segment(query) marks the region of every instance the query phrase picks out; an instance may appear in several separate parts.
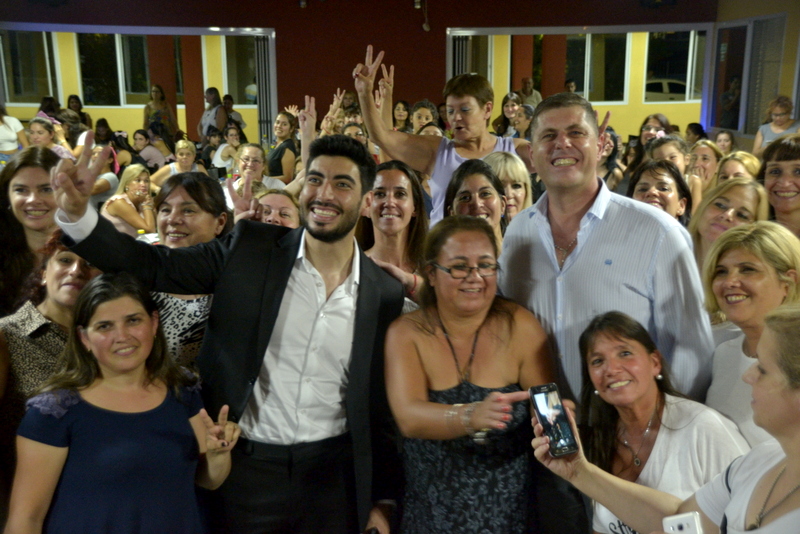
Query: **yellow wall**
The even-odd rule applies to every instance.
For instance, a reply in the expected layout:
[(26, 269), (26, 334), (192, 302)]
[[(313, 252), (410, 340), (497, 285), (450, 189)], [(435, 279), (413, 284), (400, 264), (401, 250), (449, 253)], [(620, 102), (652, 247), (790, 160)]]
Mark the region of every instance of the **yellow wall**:
[(507, 35), (498, 35), (496, 36), (491, 36), (493, 49), (492, 60), (492, 83), (495, 99), (494, 107), (490, 121), (494, 121), (502, 112), (502, 98), (511, 91), (510, 82), (511, 73), (510, 71), (511, 37)]
[[(59, 93), (57, 97), (65, 107), (69, 94), (81, 94), (80, 66), (75, 33), (53, 33), (60, 77), (58, 81)], [(113, 130), (121, 130), (129, 132), (129, 140), (132, 141), (133, 132), (143, 126), (143, 106), (133, 105), (131, 106), (85, 106), (84, 111), (88, 112), (95, 122), (100, 118), (105, 118)], [(222, 40), (221, 36), (206, 36), (204, 40), (206, 45), (205, 64), (209, 85), (223, 89)], [(257, 108), (253, 107), (233, 108), (241, 113), (248, 126), (244, 131), (250, 141), (259, 142)], [(34, 116), (38, 109), (38, 103), (30, 106), (25, 105), (19, 106), (14, 104), (8, 105), (9, 113), (25, 122)], [(179, 106), (177, 112), (178, 125), (183, 130), (195, 136), (196, 125), (186, 125), (186, 110)], [(204, 87), (190, 89), (204, 91)]]
[[(645, 31), (631, 34), (631, 49), (629, 71), (628, 103), (595, 106), (601, 119), (607, 111), (611, 112), (611, 124), (626, 142), (629, 135), (638, 135), (641, 124), (646, 116), (655, 113), (661, 113), (667, 116), (673, 124), (678, 124), (683, 132), (687, 123), (700, 121), (701, 106), (700, 102), (688, 103), (644, 103), (644, 85), (646, 74), (646, 54), (648, 35)], [(493, 36), (493, 86), (495, 97), (495, 107), (491, 120), (500, 115), (502, 98), (510, 89), (509, 83), (510, 79), (509, 63), (510, 47), (510, 36)]]
[(732, 0), (718, 0), (718, 17), (717, 22), (724, 22), (776, 14), (786, 14), (786, 19), (781, 74), (779, 84), (779, 93), (786, 95), (791, 95), (793, 89), (798, 50), (798, 41), (800, 37), (800, 4), (795, 0), (762, 0), (754, 1)]
[(662, 113), (669, 119), (672, 124), (677, 124), (684, 131), (687, 124), (691, 122), (699, 122), (701, 110), (701, 103), (644, 103), (644, 85), (646, 77), (646, 67), (647, 59), (646, 54), (648, 35), (645, 31), (631, 34), (631, 44), (629, 70), (628, 103), (595, 106), (601, 119), (607, 111), (611, 112), (611, 124), (619, 135), (626, 141), (629, 135), (638, 135), (642, 123), (645, 117), (654, 113)]

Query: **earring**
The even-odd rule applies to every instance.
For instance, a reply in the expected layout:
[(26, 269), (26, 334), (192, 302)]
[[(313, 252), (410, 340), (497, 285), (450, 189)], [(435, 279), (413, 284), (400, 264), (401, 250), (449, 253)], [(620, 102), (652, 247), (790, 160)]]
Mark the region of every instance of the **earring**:
[(655, 380), (661, 381), (663, 379), (663, 375), (662, 374), (658, 374), (655, 378), (657, 379)]
[(599, 392), (598, 390), (594, 390), (594, 394), (599, 396)]

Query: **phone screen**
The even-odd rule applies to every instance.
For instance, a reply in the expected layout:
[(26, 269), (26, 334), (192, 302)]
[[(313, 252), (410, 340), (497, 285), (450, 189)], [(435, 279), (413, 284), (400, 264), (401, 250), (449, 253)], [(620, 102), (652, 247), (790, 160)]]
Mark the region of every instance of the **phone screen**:
[(545, 434), (550, 438), (550, 451), (553, 456), (561, 456), (579, 451), (578, 447), (556, 385), (552, 383), (541, 386), (531, 387), (529, 391), (534, 409), (539, 422), (542, 426)]

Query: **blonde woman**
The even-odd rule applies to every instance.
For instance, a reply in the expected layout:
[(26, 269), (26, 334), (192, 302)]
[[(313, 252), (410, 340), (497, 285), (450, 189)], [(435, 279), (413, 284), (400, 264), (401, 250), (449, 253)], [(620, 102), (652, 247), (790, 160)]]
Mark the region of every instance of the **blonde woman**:
[(505, 216), (508, 224), (520, 212), (533, 204), (533, 195), (530, 176), (524, 163), (519, 157), (512, 153), (506, 152), (494, 152), (485, 157), (484, 161), (492, 168), (503, 184), (506, 200)]
[(150, 192), (150, 173), (142, 164), (135, 164), (128, 167), (124, 172), (115, 195), (106, 202), (101, 211), (101, 215), (110, 220), (118, 231), (136, 237), (140, 229), (147, 233), (156, 232), (156, 222), (153, 202)]
[(160, 187), (163, 182), (169, 177), (182, 172), (200, 172), (207, 175), (206, 169), (201, 162), (195, 162), (196, 152), (195, 144), (187, 140), (180, 140), (175, 144), (176, 161), (164, 166), (152, 175), (151, 181), (156, 185)]
[(734, 151), (723, 158), (720, 162), (718, 168), (716, 182), (717, 185), (731, 178), (740, 177), (756, 180), (761, 165), (760, 160), (750, 153), (742, 151)]
[(761, 221), (732, 229), (724, 233), (714, 244), (707, 257), (702, 274), (706, 306), (712, 316), (717, 315), (730, 321), (740, 329), (739, 335), (717, 346), (713, 360), (712, 382), (706, 397), (706, 404), (734, 421), (751, 447), (769, 439), (769, 433), (754, 425), (750, 389), (741, 379), (742, 374), (755, 363), (758, 344), (765, 326), (765, 315), (782, 304), (800, 302), (800, 287), (796, 281), (800, 268), (800, 240), (786, 228), (775, 222)]
[(746, 178), (731, 178), (708, 192), (703, 199), (691, 220), (688, 229), (694, 243), (694, 251), (698, 266), (702, 270), (704, 260), (716, 239), (726, 230), (741, 225), (768, 219), (769, 206), (765, 189), (761, 184)]

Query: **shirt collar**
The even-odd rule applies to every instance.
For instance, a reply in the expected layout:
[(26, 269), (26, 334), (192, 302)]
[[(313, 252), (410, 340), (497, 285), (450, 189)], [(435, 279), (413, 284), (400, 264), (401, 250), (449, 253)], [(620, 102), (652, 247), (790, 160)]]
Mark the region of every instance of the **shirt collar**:
[[(361, 253), (357, 240), (353, 236), (354, 245), (354, 249), (350, 275), (348, 276), (343, 285), (345, 290), (349, 294), (354, 294), (355, 288), (360, 282), (360, 267)], [(305, 252), (306, 230), (304, 229), (301, 235), (300, 244), (296, 260), (308, 270), (312, 269), (317, 270), (305, 256)]]
[(26, 301), (17, 313), (24, 315), (24, 319), (20, 321), (20, 325), (24, 325), (24, 335), (28, 337), (34, 337), (39, 332), (46, 332), (48, 329), (61, 330), (45, 317), (31, 301)]
[[(608, 189), (600, 178), (597, 178), (599, 185), (599, 190), (592, 205), (584, 217), (589, 216), (598, 219), (602, 219), (607, 209), (612, 197), (612, 192)], [(537, 216), (547, 218), (548, 196), (546, 191), (534, 205), (530, 217)]]

